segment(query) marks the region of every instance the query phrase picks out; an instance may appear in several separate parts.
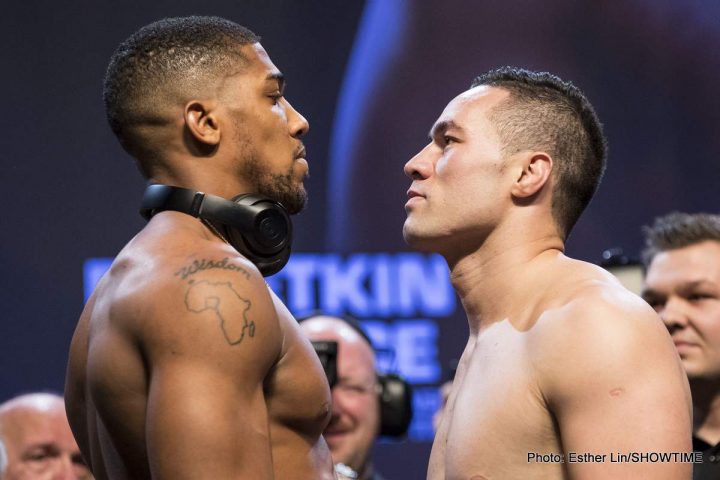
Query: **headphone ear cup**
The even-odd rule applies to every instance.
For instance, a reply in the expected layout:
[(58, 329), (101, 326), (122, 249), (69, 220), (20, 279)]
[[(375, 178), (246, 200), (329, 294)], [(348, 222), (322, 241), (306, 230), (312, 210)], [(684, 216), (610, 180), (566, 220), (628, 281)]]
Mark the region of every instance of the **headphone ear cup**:
[(278, 272), (289, 260), (292, 238), (292, 225), (289, 215), (280, 203), (267, 198), (251, 194), (238, 195), (230, 201), (220, 197), (180, 187), (153, 183), (146, 188), (141, 205), (140, 213), (147, 221), (158, 211), (168, 210), (177, 211), (200, 218), (209, 223), (240, 253), (253, 262), (265, 277)]
[(232, 198), (233, 202), (252, 212), (253, 218), (252, 228), (242, 230), (228, 225), (223, 225), (222, 229), (230, 244), (257, 266), (263, 276), (270, 276), (281, 270), (288, 260), (291, 252), (292, 234), (292, 224), (289, 215), (281, 204), (270, 199), (251, 194), (244, 194)]
[(251, 211), (253, 215), (253, 227), (245, 231), (240, 231), (231, 227), (227, 229), (231, 243), (237, 239), (252, 252), (259, 256), (274, 256), (290, 246), (292, 235), (292, 225), (289, 215), (281, 204), (267, 198), (249, 194), (243, 194), (232, 198), (233, 202)]
[(393, 374), (378, 375), (380, 387), (379, 399), (380, 403), (381, 427), (381, 435), (385, 436), (398, 437), (404, 436), (407, 432), (413, 416), (412, 399), (412, 387), (403, 379), (399, 375)]

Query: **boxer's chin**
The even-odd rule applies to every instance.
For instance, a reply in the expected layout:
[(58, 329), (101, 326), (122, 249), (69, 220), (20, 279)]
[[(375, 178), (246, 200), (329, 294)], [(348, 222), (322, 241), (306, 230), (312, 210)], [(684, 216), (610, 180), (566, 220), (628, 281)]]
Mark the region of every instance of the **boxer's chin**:
[(429, 238), (421, 234), (421, 233), (415, 224), (408, 218), (403, 225), (403, 237), (407, 245), (416, 250), (424, 251), (428, 251), (428, 242)]
[(274, 176), (264, 178), (265, 182), (260, 182), (256, 183), (256, 187), (257, 193), (268, 197), (281, 203), (288, 213), (292, 215), (301, 212), (305, 207), (307, 203), (307, 193), (302, 182), (298, 182), (288, 175), (272, 175)]
[(301, 184), (293, 191), (291, 191), (277, 200), (285, 207), (289, 214), (293, 215), (302, 211), (305, 207), (307, 203), (307, 193), (303, 185)]
[(307, 202), (307, 194), (303, 182), (307, 176), (306, 172), (300, 180), (294, 169), (294, 163), (287, 171), (278, 173), (271, 171), (268, 166), (254, 157), (245, 162), (243, 169), (243, 175), (252, 186), (252, 193), (264, 196), (274, 200), (282, 204), (289, 214), (296, 214), (303, 210)]

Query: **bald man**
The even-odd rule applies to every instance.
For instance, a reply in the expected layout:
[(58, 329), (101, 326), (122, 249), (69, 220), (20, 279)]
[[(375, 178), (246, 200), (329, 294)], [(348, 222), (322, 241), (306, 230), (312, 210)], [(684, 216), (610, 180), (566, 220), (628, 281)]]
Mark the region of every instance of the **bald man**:
[(0, 405), (0, 440), (4, 445), (7, 457), (7, 464), (4, 470), (0, 468), (0, 477), (4, 480), (76, 480), (93, 478), (84, 462), (78, 446), (73, 436), (69, 426), (62, 397), (53, 394), (41, 393), (33, 393), (13, 398)]
[(338, 343), (337, 360), (337, 382), (332, 388), (332, 416), (329, 424), (323, 434), (331, 452), (334, 462), (344, 464), (357, 472), (359, 480), (382, 480), (381, 476), (375, 472), (371, 456), (371, 449), (380, 432), (380, 407), (378, 399), (379, 386), (376, 371), (374, 350), (365, 337), (341, 318), (326, 316), (315, 316), (302, 321), (300, 325), (303, 332), (312, 341), (334, 341)]

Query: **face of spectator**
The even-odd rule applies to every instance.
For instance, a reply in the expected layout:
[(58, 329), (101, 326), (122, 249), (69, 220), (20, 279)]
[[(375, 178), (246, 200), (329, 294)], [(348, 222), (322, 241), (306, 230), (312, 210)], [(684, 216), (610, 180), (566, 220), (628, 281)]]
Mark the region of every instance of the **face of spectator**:
[(373, 444), (379, 433), (380, 423), (378, 384), (375, 368), (374, 352), (365, 339), (343, 321), (329, 317), (318, 317), (301, 322), (301, 328), (311, 341), (338, 341), (338, 356), (337, 361), (338, 381), (332, 390), (332, 417), (324, 435), (336, 463), (343, 463), (358, 472), (363, 472), (370, 460), (370, 454)]
[(15, 405), (0, 412), (0, 428), (7, 452), (8, 466), (3, 480), (69, 480), (89, 479), (93, 478), (84, 462), (77, 444), (71, 432), (66, 416), (62, 399), (47, 399), (47, 402)]
[(689, 379), (720, 380), (720, 241), (706, 241), (686, 247), (662, 252), (654, 257), (647, 271), (643, 293), (643, 297), (659, 314), (671, 334)]

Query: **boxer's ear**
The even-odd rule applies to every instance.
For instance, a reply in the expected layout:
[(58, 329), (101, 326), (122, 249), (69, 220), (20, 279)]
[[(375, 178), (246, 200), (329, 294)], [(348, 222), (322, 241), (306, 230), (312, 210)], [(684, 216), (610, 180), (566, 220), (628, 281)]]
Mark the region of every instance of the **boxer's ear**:
[(522, 160), (522, 168), (511, 189), (511, 194), (517, 198), (527, 198), (532, 196), (539, 192), (545, 184), (549, 184), (549, 180), (553, 169), (553, 160), (546, 152), (531, 152), (530, 154), (526, 154)]
[(216, 112), (216, 102), (210, 101), (191, 100), (185, 105), (184, 112), (185, 125), (189, 133), (194, 140), (208, 146), (216, 146), (220, 143), (221, 134)]

